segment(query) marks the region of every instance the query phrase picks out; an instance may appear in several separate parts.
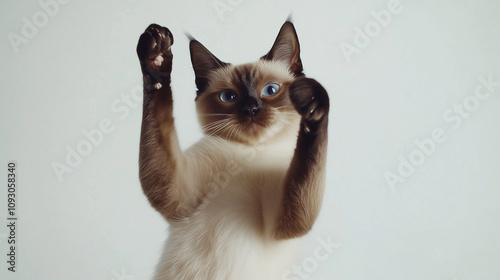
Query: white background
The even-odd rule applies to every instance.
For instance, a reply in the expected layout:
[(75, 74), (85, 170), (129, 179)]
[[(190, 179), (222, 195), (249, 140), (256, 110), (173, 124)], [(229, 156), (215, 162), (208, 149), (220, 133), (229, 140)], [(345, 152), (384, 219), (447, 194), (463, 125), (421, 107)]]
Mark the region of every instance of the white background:
[[(176, 122), (183, 147), (188, 147), (202, 137), (194, 109), (195, 88), (185, 31), (193, 35), (222, 60), (234, 63), (254, 61), (269, 50), (281, 25), (291, 11), (300, 40), (305, 73), (321, 82), (329, 92), (332, 104), (326, 192), (323, 209), (313, 231), (306, 237), (299, 263), (308, 279), (500, 280), (500, 86), (495, 86), (489, 97), (480, 101), (460, 124), (443, 119), (443, 115), (456, 104), (471, 103), (481, 76), (500, 83), (500, 1), (400, 1), (400, 11), (348, 62), (340, 47), (342, 42), (355, 46), (356, 28), (364, 29), (374, 19), (370, 12), (385, 9), (390, 1), (219, 1), (235, 5), (219, 16), (212, 1), (70, 1), (41, 24), (43, 10), (38, 1), (0, 1), (0, 167), (0, 226), (0, 278), (52, 280), (67, 279), (149, 279), (169, 230), (165, 221), (149, 206), (140, 188), (137, 162), (142, 103), (134, 100), (128, 106), (120, 99), (133, 96), (141, 85), (141, 74), (135, 48), (139, 35), (152, 22), (168, 26), (175, 36), (173, 82)], [(7, 238), (6, 173), (9, 159), (18, 163), (17, 248), (17, 273), (7, 272)], [(54, 161), (66, 165), (67, 147), (74, 149), (86, 138), (81, 131), (97, 129), (102, 119), (109, 119), (114, 127), (71, 172), (64, 173), (60, 181), (53, 169)], [(429, 138), (434, 129), (442, 129), (446, 137), (413, 173), (391, 189), (384, 176), (388, 171), (398, 175), (399, 160), (419, 153), (415, 141)], [(318, 246), (317, 238), (332, 240), (340, 246), (324, 261), (315, 260), (314, 249)], [(33, 15), (38, 15), (39, 28), (27, 38), (23, 33), (24, 18), (33, 24)], [(26, 40), (15, 48), (8, 38), (14, 33)]]

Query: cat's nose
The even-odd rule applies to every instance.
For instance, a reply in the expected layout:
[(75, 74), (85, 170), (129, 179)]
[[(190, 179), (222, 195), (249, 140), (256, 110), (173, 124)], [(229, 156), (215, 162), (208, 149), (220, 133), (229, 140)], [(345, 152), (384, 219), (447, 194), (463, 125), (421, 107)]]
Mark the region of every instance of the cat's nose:
[(246, 115), (250, 116), (254, 116), (259, 112), (261, 108), (258, 105), (254, 104), (253, 105), (247, 106), (246, 105), (243, 111)]

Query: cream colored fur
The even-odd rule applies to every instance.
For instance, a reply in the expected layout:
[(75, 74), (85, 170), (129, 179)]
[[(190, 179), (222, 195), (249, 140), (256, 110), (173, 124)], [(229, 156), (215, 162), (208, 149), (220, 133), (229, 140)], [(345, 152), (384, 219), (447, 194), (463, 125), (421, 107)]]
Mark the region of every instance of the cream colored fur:
[(297, 114), (296, 122), (288, 128), (286, 133), (280, 133), (280, 137), (259, 146), (248, 146), (214, 137), (206, 137), (185, 153), (188, 164), (198, 170), (196, 175), (209, 190), (199, 208), (188, 218), (170, 222), (169, 235), (162, 257), (157, 267), (155, 280), (205, 279), (256, 280), (279, 279), (295, 260), (297, 239), (277, 241), (272, 235), (282, 192), (282, 181), (289, 166), (296, 143), (296, 136), (299, 129)]

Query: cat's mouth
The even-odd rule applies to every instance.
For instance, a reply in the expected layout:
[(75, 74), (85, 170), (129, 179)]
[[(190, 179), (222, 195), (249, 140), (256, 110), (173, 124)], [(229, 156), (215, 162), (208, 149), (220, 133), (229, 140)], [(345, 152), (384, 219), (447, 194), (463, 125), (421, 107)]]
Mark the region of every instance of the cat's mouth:
[(248, 120), (243, 124), (248, 128), (256, 128), (254, 129), (261, 128), (265, 127), (267, 126), (263, 123), (259, 121), (254, 118), (252, 118)]
[(266, 127), (265, 123), (262, 122), (255, 119), (248, 119), (248, 120), (242, 123), (241, 124), (244, 131), (246, 131), (246, 135), (247, 134), (254, 136), (257, 136), (262, 134)]

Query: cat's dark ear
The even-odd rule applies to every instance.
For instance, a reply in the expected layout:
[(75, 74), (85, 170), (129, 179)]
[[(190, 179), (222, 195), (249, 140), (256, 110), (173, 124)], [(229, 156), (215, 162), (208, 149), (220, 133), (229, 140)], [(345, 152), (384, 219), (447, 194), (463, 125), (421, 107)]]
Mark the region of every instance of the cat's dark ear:
[(190, 42), (190, 52), (192, 65), (195, 73), (195, 82), (198, 90), (198, 94), (204, 91), (208, 84), (209, 80), (208, 80), (210, 72), (222, 67), (225, 67), (228, 63), (223, 62), (216, 57), (206, 48), (199, 42), (197, 40), (191, 39)]
[(294, 26), (291, 21), (286, 21), (281, 28), (277, 37), (270, 51), (264, 56), (261, 59), (267, 60), (282, 61), (286, 63), (289, 67), (290, 71), (296, 76), (302, 76), (303, 66), (300, 57), (300, 48), (298, 38)]

